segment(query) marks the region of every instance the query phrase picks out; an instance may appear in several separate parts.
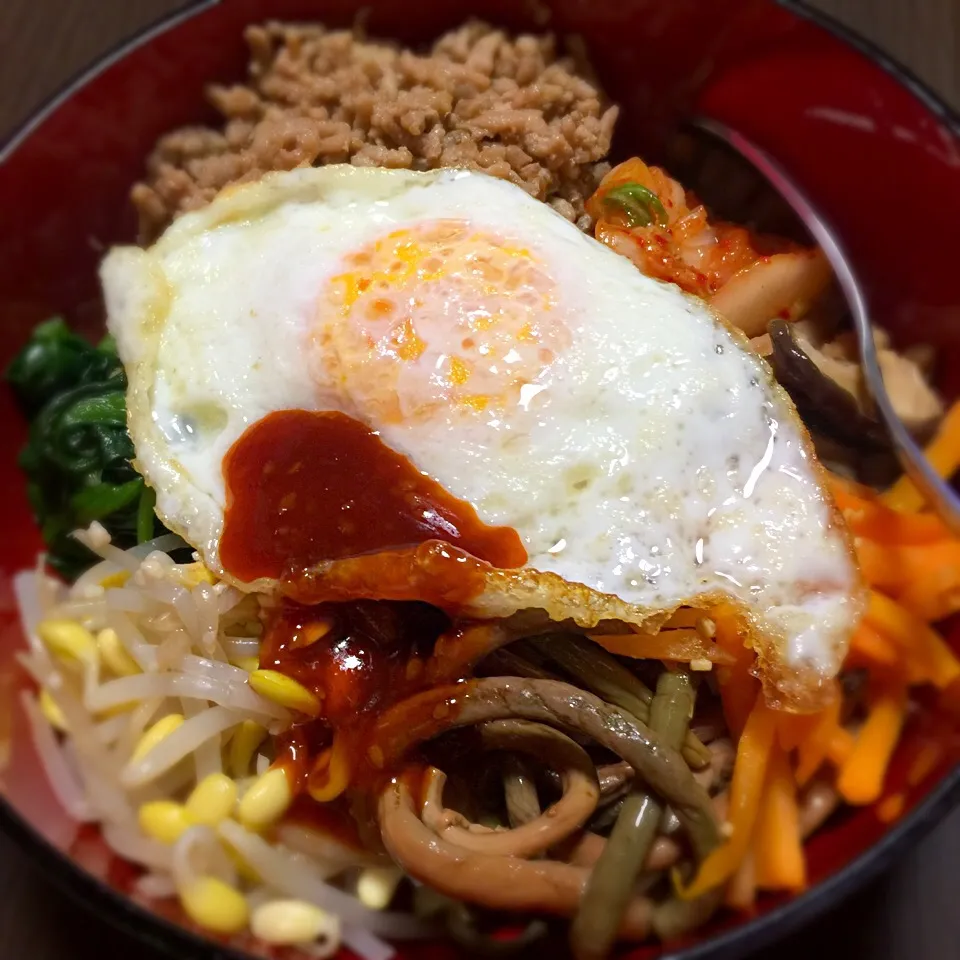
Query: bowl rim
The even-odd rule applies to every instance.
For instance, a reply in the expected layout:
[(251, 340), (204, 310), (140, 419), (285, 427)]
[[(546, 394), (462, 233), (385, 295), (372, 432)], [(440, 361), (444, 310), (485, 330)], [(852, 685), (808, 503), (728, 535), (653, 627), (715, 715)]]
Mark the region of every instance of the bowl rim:
[(960, 137), (960, 107), (955, 107), (949, 103), (924, 80), (897, 58), (872, 40), (843, 23), (835, 17), (813, 6), (811, 0), (772, 0), (776, 4), (817, 25), (877, 65), (896, 80), (956, 135)]
[[(878, 841), (826, 879), (759, 916), (742, 921), (701, 942), (673, 949), (668, 944), (660, 955), (671, 960), (731, 960), (785, 938), (865, 886), (937, 825), (960, 801), (960, 767), (959, 763), (911, 810)], [(0, 829), (33, 859), (43, 874), (83, 909), (91, 911), (128, 935), (171, 956), (209, 960), (250, 960), (251, 955), (176, 923), (145, 908), (84, 869), (35, 830), (0, 793)], [(181, 8), (158, 18), (114, 45), (93, 62), (75, 73), (0, 141), (0, 166), (5, 162), (41, 124), (90, 81), (147, 42), (218, 4), (223, 0), (193, 0)], [(903, 63), (869, 39), (804, 0), (772, 0), (777, 5), (813, 23), (888, 73), (956, 136), (960, 136), (960, 113)]]

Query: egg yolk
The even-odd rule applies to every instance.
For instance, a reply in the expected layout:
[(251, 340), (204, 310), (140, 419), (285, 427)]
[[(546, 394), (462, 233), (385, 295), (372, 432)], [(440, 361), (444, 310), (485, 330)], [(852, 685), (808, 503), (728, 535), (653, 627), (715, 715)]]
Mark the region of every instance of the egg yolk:
[(568, 345), (571, 335), (561, 316), (556, 282), (539, 259), (528, 248), (459, 220), (442, 220), (393, 231), (345, 257), (344, 270), (329, 281), (320, 298), (313, 359), (322, 366), (325, 381), (333, 381), (340, 397), (350, 397), (363, 415), (388, 423), (429, 417), (439, 410), (482, 411), (530, 402), (523, 388), (536, 382)]

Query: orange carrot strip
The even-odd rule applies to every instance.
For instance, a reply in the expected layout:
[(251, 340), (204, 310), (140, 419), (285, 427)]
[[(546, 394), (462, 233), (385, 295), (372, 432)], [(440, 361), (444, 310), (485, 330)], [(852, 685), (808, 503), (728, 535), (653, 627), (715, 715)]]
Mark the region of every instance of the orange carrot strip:
[(861, 622), (851, 638), (851, 651), (855, 651), (863, 656), (868, 661), (879, 666), (886, 667), (896, 666), (900, 659), (898, 649), (866, 622)]
[(776, 731), (776, 714), (766, 706), (762, 691), (757, 693), (754, 704), (739, 740), (731, 785), (728, 817), (732, 830), (728, 841), (710, 853), (702, 863), (690, 886), (677, 890), (684, 899), (693, 899), (729, 879), (742, 863), (749, 847), (761, 800), (770, 755)]
[(860, 569), (867, 584), (876, 589), (894, 592), (908, 579), (908, 575), (904, 569), (901, 551), (897, 545), (883, 544), (857, 536), (854, 540), (854, 548)]
[(935, 542), (951, 538), (951, 532), (936, 515), (919, 513), (915, 514), (906, 514), (884, 508), (882, 504), (874, 504), (871, 508), (849, 519), (845, 510), (844, 516), (854, 532), (883, 543), (897, 543), (907, 545), (917, 545)]
[(960, 719), (960, 679), (954, 681), (940, 691), (937, 697), (936, 709), (943, 712), (952, 719)]
[(828, 484), (835, 502), (850, 530), (856, 535), (881, 543), (892, 543), (900, 545), (924, 544), (951, 538), (951, 532), (938, 517), (932, 514), (906, 514), (893, 509), (877, 499), (872, 492), (865, 493), (860, 489), (855, 490), (850, 483), (830, 474)]
[(867, 718), (858, 735), (852, 752), (841, 768), (837, 781), (837, 789), (848, 803), (862, 805), (873, 803), (881, 795), (885, 774), (903, 725), (907, 701), (906, 686), (901, 685), (888, 688), (877, 695), (870, 706)]
[[(696, 628), (698, 624), (705, 619), (709, 619), (709, 615), (704, 611), (696, 608), (682, 607), (673, 612), (664, 625), (664, 629), (675, 628)], [(637, 632), (644, 632), (638, 627)]]
[(743, 730), (760, 686), (758, 681), (746, 668), (732, 667), (723, 669), (726, 677), (718, 675), (724, 718), (729, 729), (736, 736)]
[(839, 695), (818, 714), (818, 721), (814, 728), (798, 747), (798, 761), (796, 769), (796, 780), (799, 786), (804, 786), (817, 771), (826, 759), (836, 731), (842, 729), (839, 725), (840, 710), (842, 701)]
[(799, 812), (796, 795), (796, 784), (785, 752), (775, 745), (770, 758), (764, 795), (755, 830), (756, 870), (758, 886), (763, 889), (784, 889), (794, 891), (802, 889), (806, 884), (806, 867), (799, 822)]
[(734, 657), (734, 663), (729, 666), (721, 666), (716, 670), (725, 720), (730, 731), (736, 738), (741, 734), (756, 700), (760, 681), (750, 672), (756, 656), (745, 647), (740, 630), (740, 620), (731, 608), (719, 608), (714, 613), (716, 628), (716, 644)]
[(835, 766), (840, 767), (847, 761), (854, 749), (856, 738), (850, 731), (843, 727), (838, 725), (830, 734), (827, 745), (826, 756)]
[(793, 714), (782, 712), (777, 716), (778, 741), (783, 750), (789, 752), (795, 749), (810, 736), (819, 721), (819, 714)]
[[(947, 412), (934, 437), (925, 451), (928, 460), (939, 475), (944, 478), (949, 478), (960, 466), (960, 403), (954, 403)], [(904, 476), (881, 496), (882, 501), (891, 508), (909, 513), (917, 513), (924, 505), (923, 497), (909, 478)]]
[(943, 689), (960, 676), (960, 662), (937, 632), (933, 628), (919, 620), (895, 601), (876, 591), (871, 591), (865, 620), (883, 636), (897, 645), (917, 678), (928, 681)]
[(707, 660), (717, 664), (735, 664), (735, 657), (717, 645), (702, 637), (696, 630), (686, 629), (660, 631), (656, 634), (635, 633), (615, 634), (590, 634), (589, 638), (612, 654), (641, 659), (655, 659), (682, 662), (698, 660)]
[(843, 507), (842, 497), (848, 497), (855, 501), (874, 502), (878, 500), (878, 494), (875, 489), (859, 482), (832, 472), (826, 471), (827, 484), (838, 506)]
[(905, 545), (881, 544), (858, 536), (854, 542), (857, 558), (864, 576), (871, 586), (897, 593), (916, 583), (930, 584), (933, 591), (945, 591), (960, 585), (960, 541), (954, 540), (940, 541), (922, 545)]
[(881, 822), (890, 823), (898, 819), (904, 810), (906, 798), (903, 793), (896, 793), (888, 796), (878, 802), (876, 808), (876, 813)]
[(757, 852), (755, 843), (752, 839), (740, 864), (733, 874), (728, 885), (724, 901), (727, 907), (734, 910), (749, 911), (753, 909), (756, 903), (757, 885)]
[(920, 619), (929, 622), (936, 622), (945, 619), (960, 610), (960, 570), (954, 568), (930, 569), (928, 576), (912, 581), (897, 593), (898, 602), (906, 609)]
[(929, 741), (922, 746), (910, 765), (907, 772), (907, 784), (913, 787), (920, 784), (933, 772), (943, 759), (945, 751), (944, 745), (938, 741)]

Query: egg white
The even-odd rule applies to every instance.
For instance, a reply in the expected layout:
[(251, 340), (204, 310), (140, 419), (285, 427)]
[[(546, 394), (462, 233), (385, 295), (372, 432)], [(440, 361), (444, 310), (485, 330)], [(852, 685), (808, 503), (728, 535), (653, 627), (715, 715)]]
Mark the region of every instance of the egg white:
[[(225, 191), (206, 209), (181, 217), (151, 249), (122, 248), (111, 251), (101, 268), (110, 324), (129, 377), (129, 421), (140, 470), (157, 492), (157, 513), (217, 570), (225, 500), (222, 459), (246, 427), (276, 409), (340, 410), (366, 422), (452, 494), (473, 504), (482, 521), (517, 529), (529, 554), (528, 566), (621, 600), (645, 614), (720, 592), (741, 603), (770, 642), (779, 674), (811, 674), (819, 682), (836, 675), (862, 606), (857, 571), (795, 411), (766, 368), (701, 302), (641, 274), (625, 259), (587, 237), (544, 205), (508, 183), (475, 173), (386, 171), (345, 166), (293, 171)], [(532, 382), (521, 403), (478, 412), (442, 404), (430, 417), (380, 423), (350, 382), (338, 385), (307, 359), (306, 345), (315, 329), (318, 294), (342, 268), (344, 256), (392, 230), (445, 218), (462, 218), (480, 230), (507, 236), (533, 250), (556, 283), (570, 343)]]

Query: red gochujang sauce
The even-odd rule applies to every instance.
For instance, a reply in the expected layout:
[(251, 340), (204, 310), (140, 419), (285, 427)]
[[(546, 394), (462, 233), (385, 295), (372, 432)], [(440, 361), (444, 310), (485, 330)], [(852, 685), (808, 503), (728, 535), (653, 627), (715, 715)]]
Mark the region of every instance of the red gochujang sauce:
[(391, 449), (368, 427), (343, 413), (290, 410), (271, 413), (248, 428), (224, 457), (226, 508), (219, 555), (224, 568), (240, 580), (281, 579), (304, 571), (317, 563), (417, 545), (429, 541), (445, 541), (496, 567), (517, 567), (528, 558), (517, 531), (507, 527), (491, 527), (482, 522), (471, 505), (452, 496), (405, 457)]
[[(247, 429), (224, 458), (226, 506), (219, 558), (227, 571), (244, 582), (268, 578), (282, 581), (283, 592), (297, 599), (282, 599), (269, 615), (259, 657), (259, 668), (280, 671), (314, 692), (320, 700), (319, 717), (296, 725), (276, 740), (276, 765), (283, 768), (300, 797), (290, 816), (302, 820), (310, 808), (301, 794), (335, 736), (350, 738), (360, 756), (366, 753), (364, 739), (380, 711), (418, 689), (426, 679), (418, 675), (438, 638), (451, 624), (439, 607), (455, 609), (482, 587), (481, 567), (515, 567), (527, 562), (527, 553), (514, 529), (484, 525), (471, 505), (456, 498), (387, 445), (365, 425), (341, 413), (289, 410), (270, 414)], [(344, 810), (339, 802), (322, 814), (338, 821)]]
[(273, 766), (284, 770), (295, 797), (284, 817), (285, 822), (300, 825), (335, 839), (347, 847), (362, 849), (365, 845), (359, 831), (357, 822), (352, 815), (346, 797), (329, 803), (318, 804), (306, 792), (307, 780), (317, 754), (332, 743), (332, 730), (328, 725), (314, 721), (295, 725), (277, 736), (274, 741), (276, 756)]
[(377, 711), (411, 689), (420, 665), (432, 652), (437, 638), (449, 627), (449, 620), (442, 612), (428, 604), (360, 600), (339, 604), (325, 604), (311, 607), (284, 601), (268, 622), (260, 652), (260, 667), (285, 673), (315, 693), (321, 701), (321, 719), (333, 727), (354, 722), (360, 714)]
[[(301, 722), (276, 738), (276, 766), (283, 767), (295, 792), (302, 793), (309, 783), (325, 782), (327, 775), (316, 763), (335, 736), (350, 742), (350, 755), (359, 761), (358, 772), (369, 765), (365, 759), (376, 742), (377, 717), (387, 708), (430, 684), (429, 665), (444, 665), (444, 648), (439, 638), (455, 643), (460, 631), (451, 629), (450, 620), (442, 611), (426, 603), (360, 600), (307, 606), (284, 599), (269, 615), (260, 649), (259, 667), (284, 673), (314, 692), (321, 704), (317, 718)], [(290, 814), (302, 822), (309, 807), (301, 802)], [(379, 778), (380, 772), (368, 770), (363, 780), (368, 785)], [(323, 814), (337, 821), (334, 809)]]

